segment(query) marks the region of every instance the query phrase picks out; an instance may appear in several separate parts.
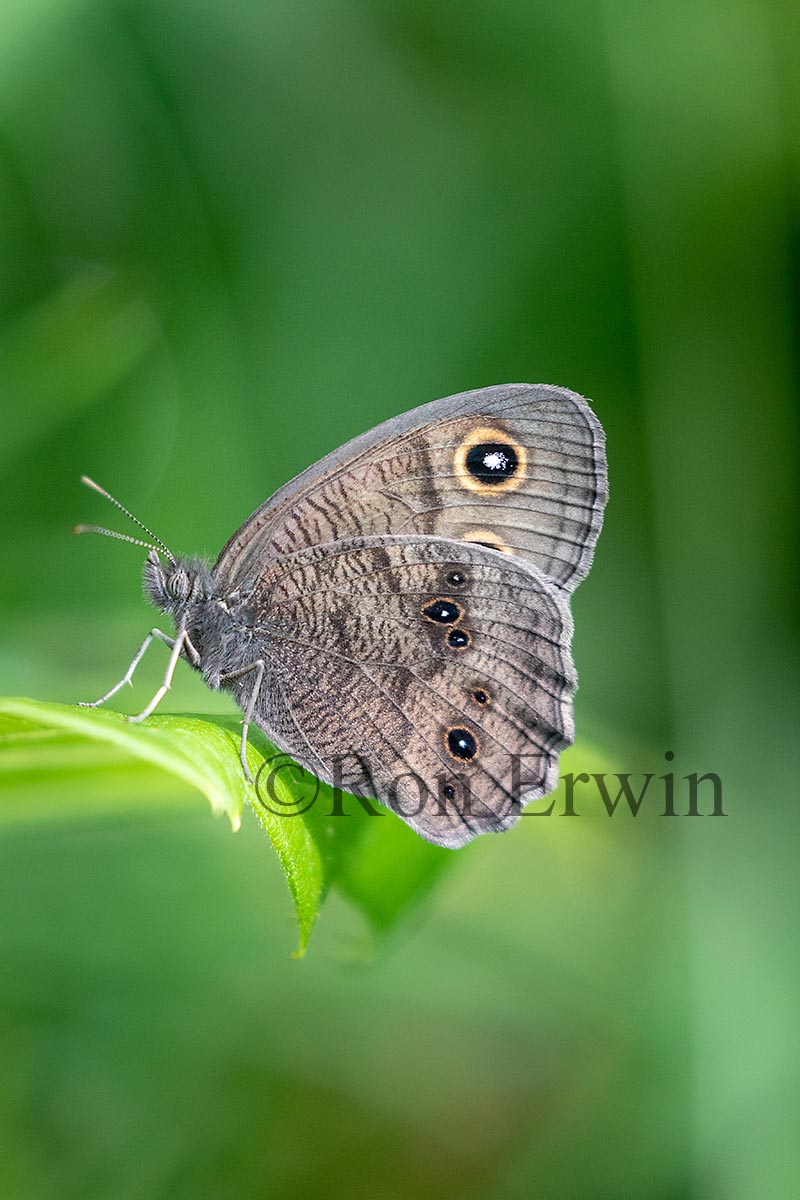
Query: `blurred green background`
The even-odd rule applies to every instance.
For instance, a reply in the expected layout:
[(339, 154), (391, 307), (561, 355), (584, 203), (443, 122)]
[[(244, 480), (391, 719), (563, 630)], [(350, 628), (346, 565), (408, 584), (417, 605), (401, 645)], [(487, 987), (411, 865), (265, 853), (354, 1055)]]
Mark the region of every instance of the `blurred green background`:
[[(276, 862), (252, 818), (236, 836), (186, 797), (85, 812), (66, 776), (0, 824), (0, 1191), (7, 1200), (299, 1196), (780, 1200), (800, 1194), (798, 1065), (797, 482), (800, 11), (792, 0), (697, 0), (693, 3), (368, 0), (242, 1), (5, 0), (0, 20), (1, 600), (2, 691), (68, 701), (97, 694), (118, 677), (151, 620), (139, 593), (140, 552), (106, 540), (69, 538), (76, 520), (120, 522), (77, 482), (81, 471), (100, 479), (177, 550), (215, 554), (242, 519), (289, 476), (371, 424), (441, 395), (507, 381), (558, 382), (592, 397), (609, 436), (611, 501), (593, 573), (575, 596), (578, 743), (566, 762), (576, 772), (598, 748), (614, 771), (666, 770), (719, 773), (728, 817), (540, 819), (460, 853), (438, 889), (376, 950), (343, 899), (331, 897), (304, 961), (294, 962), (291, 906)], [(219, 703), (184, 671), (169, 705), (203, 712)], [(164, 668), (156, 650), (126, 702), (132, 712)]]

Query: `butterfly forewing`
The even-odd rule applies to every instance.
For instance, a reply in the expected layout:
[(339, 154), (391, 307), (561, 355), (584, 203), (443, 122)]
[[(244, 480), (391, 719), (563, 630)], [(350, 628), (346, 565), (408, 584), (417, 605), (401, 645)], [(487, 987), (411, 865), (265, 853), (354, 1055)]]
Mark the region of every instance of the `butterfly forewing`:
[(482, 389), (438, 400), (389, 421), (345, 445), (283, 487), (247, 520), (224, 548), (214, 571), (226, 587), (243, 586), (270, 561), (310, 546), (326, 544), (354, 536), (433, 535), (484, 545), (532, 563), (560, 588), (570, 592), (588, 571), (602, 519), (607, 490), (603, 431), (586, 400), (575, 393), (555, 387), (518, 384)]

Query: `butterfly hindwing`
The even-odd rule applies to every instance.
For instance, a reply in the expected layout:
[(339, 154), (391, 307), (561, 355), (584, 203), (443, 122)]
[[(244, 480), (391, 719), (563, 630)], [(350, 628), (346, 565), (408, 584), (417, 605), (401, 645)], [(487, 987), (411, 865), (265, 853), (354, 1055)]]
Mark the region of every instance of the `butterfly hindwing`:
[(521, 801), (546, 794), (556, 784), (558, 752), (572, 740), (572, 695), (576, 680), (569, 650), (572, 624), (566, 600), (537, 569), (483, 547), (434, 537), (391, 536), (344, 540), (302, 550), (266, 568), (246, 600), (251, 635), (266, 659), (270, 686), (261, 692), (254, 720), (319, 778), (386, 803), (427, 839), (455, 848), (482, 831), (507, 829), (518, 818)]

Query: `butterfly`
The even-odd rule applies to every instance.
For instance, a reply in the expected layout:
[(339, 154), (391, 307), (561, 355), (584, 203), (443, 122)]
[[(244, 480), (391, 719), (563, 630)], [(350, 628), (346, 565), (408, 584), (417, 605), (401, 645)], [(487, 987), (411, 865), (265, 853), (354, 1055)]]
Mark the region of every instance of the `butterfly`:
[[(247, 778), (246, 745), (251, 723), (319, 780), (388, 806), (424, 838), (446, 847), (458, 848), (480, 833), (505, 831), (519, 819), (523, 804), (548, 794), (557, 784), (559, 753), (574, 740), (572, 696), (578, 683), (570, 649), (573, 627), (568, 598), (590, 568), (608, 494), (604, 432), (588, 401), (570, 390), (546, 385), (511, 384), (470, 391), (427, 404), (385, 422), (330, 454), (282, 487), (238, 528), (212, 566), (199, 558), (177, 557), (142, 523), (155, 545), (91, 525), (76, 530), (102, 532), (149, 548), (143, 576), (146, 596), (174, 623), (175, 637), (153, 628), (120, 681), (93, 705), (104, 703), (128, 681), (154, 637), (171, 650), (163, 685), (136, 720), (147, 718), (168, 690), (179, 658), (197, 668), (210, 688), (229, 691), (244, 712), (240, 760)], [(134, 520), (118, 501), (87, 478), (83, 479)]]

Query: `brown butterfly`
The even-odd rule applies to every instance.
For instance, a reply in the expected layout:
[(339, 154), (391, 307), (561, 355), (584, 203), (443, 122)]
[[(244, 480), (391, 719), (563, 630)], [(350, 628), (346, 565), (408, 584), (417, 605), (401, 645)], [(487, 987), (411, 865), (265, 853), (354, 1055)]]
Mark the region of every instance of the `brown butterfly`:
[(316, 777), (389, 806), (425, 839), (458, 848), (481, 832), (505, 830), (517, 821), (523, 803), (546, 795), (557, 784), (559, 752), (573, 740), (572, 698), (577, 680), (569, 649), (573, 627), (568, 597), (589, 570), (608, 495), (603, 429), (585, 398), (553, 386), (514, 384), (471, 391), (419, 407), (356, 438), (289, 482), (253, 513), (230, 539), (213, 567), (198, 559), (176, 558), (154, 534), (144, 572), (146, 594), (175, 622), (176, 638), (152, 630), (122, 680), (95, 704), (106, 701), (127, 682), (154, 636), (172, 648), (164, 683), (137, 721), (149, 715), (166, 692), (180, 656), (200, 670), (210, 688), (230, 691), (243, 710), (242, 765), (251, 721)]

